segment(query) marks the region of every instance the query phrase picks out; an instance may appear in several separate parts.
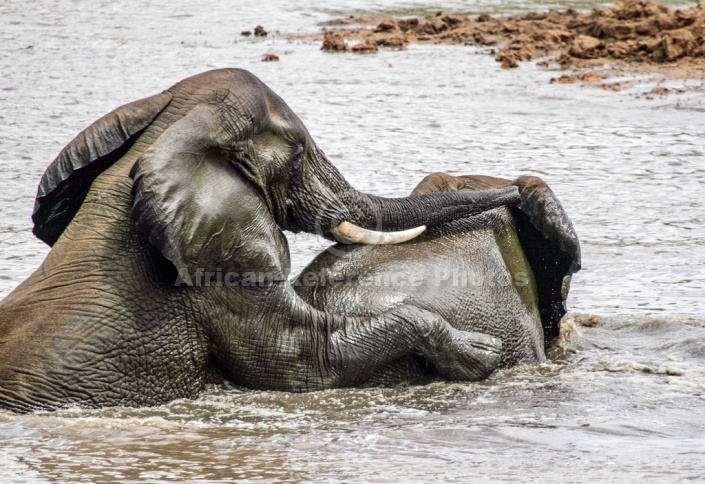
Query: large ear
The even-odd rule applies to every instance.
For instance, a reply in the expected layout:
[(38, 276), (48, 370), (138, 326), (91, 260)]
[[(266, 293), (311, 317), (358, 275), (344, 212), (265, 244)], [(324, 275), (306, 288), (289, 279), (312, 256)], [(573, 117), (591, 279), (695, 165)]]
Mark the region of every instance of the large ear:
[(157, 95), (127, 104), (120, 107), (96, 121), (74, 138), (59, 154), (46, 170), (40, 182), (32, 217), (34, 224), (33, 234), (52, 247), (67, 227), (83, 202), (94, 180), (101, 173), (127, 152), (142, 131), (149, 125), (170, 102), (173, 96), (166, 91)]
[[(175, 267), (180, 272), (185, 269), (191, 275), (200, 270), (242, 273), (253, 272), (265, 274), (268, 280), (285, 280), (289, 270), (288, 246), (284, 235), (276, 224), (258, 187), (242, 174), (235, 166), (240, 160), (233, 160), (232, 134), (222, 121), (215, 105), (199, 105), (178, 121), (171, 125), (134, 165), (130, 176), (134, 179), (132, 215), (136, 225)], [(248, 169), (253, 171), (257, 168), (250, 161)]]
[(546, 345), (559, 335), (560, 321), (567, 311), (566, 303), (572, 275), (581, 268), (581, 250), (578, 237), (569, 218), (558, 199), (547, 184), (541, 178), (530, 176), (522, 176), (513, 182), (520, 188), (521, 202), (519, 206), (510, 208), (514, 216), (520, 241), (534, 273), (539, 295), (539, 304)]

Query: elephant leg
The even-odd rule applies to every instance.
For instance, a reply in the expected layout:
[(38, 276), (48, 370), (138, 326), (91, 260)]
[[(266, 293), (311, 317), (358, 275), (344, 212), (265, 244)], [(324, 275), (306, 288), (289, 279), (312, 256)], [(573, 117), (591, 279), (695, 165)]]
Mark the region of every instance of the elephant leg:
[(427, 359), (440, 377), (450, 380), (463, 381), (473, 381), (485, 378), (498, 367), (502, 341), (484, 334), (457, 330), (437, 314), (411, 306), (402, 306), (374, 318), (346, 318), (338, 328), (333, 331), (328, 342), (333, 371), (337, 374), (339, 385), (344, 386), (361, 383), (386, 364), (404, 356), (419, 355)]
[[(355, 317), (326, 313), (316, 310), (302, 300), (289, 287), (282, 293), (281, 289), (272, 290), (264, 302), (259, 298), (260, 313), (255, 324), (252, 320), (240, 322), (238, 328), (220, 326), (221, 334), (213, 338), (226, 344), (215, 348), (213, 353), (235, 383), (252, 388), (292, 391), (307, 391), (356, 385), (365, 381), (388, 363), (403, 357), (417, 355), (425, 358), (433, 367), (437, 375), (448, 380), (473, 381), (485, 378), (499, 366), (501, 341), (487, 335), (457, 330), (437, 314), (411, 306), (402, 306), (372, 317)], [(266, 309), (276, 308), (275, 313)]]

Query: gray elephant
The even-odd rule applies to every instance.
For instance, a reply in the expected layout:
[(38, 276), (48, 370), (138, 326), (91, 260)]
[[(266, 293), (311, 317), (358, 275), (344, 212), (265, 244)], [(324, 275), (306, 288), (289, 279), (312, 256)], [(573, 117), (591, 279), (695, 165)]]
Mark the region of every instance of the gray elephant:
[[(190, 77), (160, 94), (120, 107), (89, 126), (62, 150), (41, 179), (33, 214), (34, 234), (52, 247), (42, 266), (0, 303), (0, 406), (19, 411), (75, 405), (94, 407), (114, 405), (139, 406), (161, 404), (176, 398), (197, 396), (207, 382), (226, 379), (243, 387), (299, 392), (360, 384), (393, 360), (418, 354), (432, 363), (440, 376), (454, 380), (483, 379), (498, 366), (501, 341), (487, 335), (457, 330), (435, 312), (404, 304), (374, 315), (359, 317), (317, 310), (297, 295), (288, 281), (290, 261), (284, 230), (314, 232), (327, 237), (393, 243), (403, 241), (430, 227), (521, 201), (516, 186), (478, 192), (434, 193), (396, 199), (381, 198), (354, 191), (314, 142), (299, 119), (277, 95), (249, 72), (225, 68)], [(368, 231), (376, 227), (395, 232), (385, 235)]]
[[(501, 366), (506, 367), (518, 364), (534, 364), (546, 361), (544, 346), (558, 335), (560, 320), (566, 311), (565, 306), (571, 275), (580, 269), (580, 245), (571, 222), (551, 189), (540, 178), (525, 176), (514, 181), (521, 191), (520, 207), (502, 207), (474, 216), (434, 227), (416, 239), (401, 245), (368, 246), (339, 244), (321, 253), (297, 278), (295, 287), (302, 298), (320, 310), (359, 316), (376, 314), (409, 305), (438, 314), (458, 329), (486, 334), (502, 339)], [(485, 176), (452, 176), (438, 172), (427, 177), (413, 190), (412, 195), (440, 192), (470, 192), (511, 186), (511, 181)], [(389, 384), (424, 381), (438, 376), (435, 367), (419, 355), (411, 355), (391, 363), (368, 379), (367, 384)]]

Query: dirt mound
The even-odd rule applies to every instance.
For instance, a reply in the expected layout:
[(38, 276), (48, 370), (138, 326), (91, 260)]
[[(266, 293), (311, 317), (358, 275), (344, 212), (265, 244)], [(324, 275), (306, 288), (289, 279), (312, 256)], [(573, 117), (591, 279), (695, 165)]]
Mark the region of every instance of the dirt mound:
[(367, 53), (372, 53), (378, 51), (377, 43), (372, 41), (369, 39), (364, 39), (351, 47), (346, 44), (342, 36), (335, 32), (328, 30), (330, 31), (325, 31), (323, 43), (321, 50), (328, 52), (344, 52)]
[[(556, 54), (555, 60), (563, 67), (585, 67), (608, 61), (636, 64), (657, 64), (668, 68), (667, 64), (684, 59), (689, 62), (691, 76), (705, 78), (705, 4), (682, 10), (673, 9), (650, 0), (618, 0), (613, 6), (584, 13), (573, 10), (541, 12), (505, 17), (494, 17), (484, 14), (474, 18), (457, 17), (444, 12), (425, 18), (354, 18), (340, 19), (327, 24), (336, 27), (335, 33), (327, 30), (323, 50), (338, 51), (356, 51), (346, 46), (343, 38), (360, 40), (367, 46), (373, 45), (400, 49), (413, 42), (446, 43), (497, 47), (491, 50), (504, 68), (517, 67), (520, 62)], [(362, 23), (375, 25), (374, 28), (360, 27)], [(336, 41), (332, 47), (333, 35)]]

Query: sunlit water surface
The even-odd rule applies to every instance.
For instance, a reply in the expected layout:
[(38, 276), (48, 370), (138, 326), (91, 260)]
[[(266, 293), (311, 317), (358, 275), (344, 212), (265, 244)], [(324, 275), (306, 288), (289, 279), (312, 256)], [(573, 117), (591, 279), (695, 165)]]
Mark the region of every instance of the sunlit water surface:
[[(569, 306), (582, 314), (565, 322), (563, 338), (549, 365), (503, 371), (479, 384), (435, 384), (423, 387), (331, 391), (302, 395), (211, 388), (201, 398), (149, 409), (70, 410), (24, 416), (0, 413), (0, 482), (148, 480), (306, 480), (467, 482), (532, 480), (571, 482), (702, 479), (705, 470), (705, 234), (702, 197), (705, 192), (705, 103), (699, 81), (679, 82), (685, 93), (649, 100), (639, 96), (654, 86), (643, 82), (621, 93), (605, 92), (576, 85), (549, 85), (553, 73), (529, 64), (503, 72), (491, 56), (471, 47), (415, 45), (402, 52), (384, 51), (368, 56), (323, 54), (317, 45), (286, 40), (284, 33), (315, 31), (317, 23), (337, 15), (382, 11), (372, 0), (322, 2), (312, 7), (288, 0), (254, 3), (159, 1), (95, 2), (91, 1), (0, 2), (0, 219), (0, 297), (7, 294), (39, 265), (49, 249), (31, 235), (30, 217), (39, 176), (61, 148), (84, 127), (116, 106), (157, 92), (187, 76), (215, 67), (247, 67), (279, 93), (303, 120), (319, 145), (357, 188), (383, 195), (406, 195), (427, 172), (483, 173), (511, 178), (529, 172), (547, 179), (571, 216), (583, 243), (583, 269), (574, 279)], [(443, 2), (446, 9), (458, 12), (511, 12), (553, 7), (589, 8), (591, 2), (472, 1)], [(294, 273), (327, 244), (314, 236), (291, 236)], [(438, 8), (424, 0), (385, 2), (385, 12), (399, 14), (431, 12)], [(254, 40), (238, 34), (261, 24), (271, 32), (267, 38)], [(278, 53), (281, 62), (260, 63), (264, 53)]]

